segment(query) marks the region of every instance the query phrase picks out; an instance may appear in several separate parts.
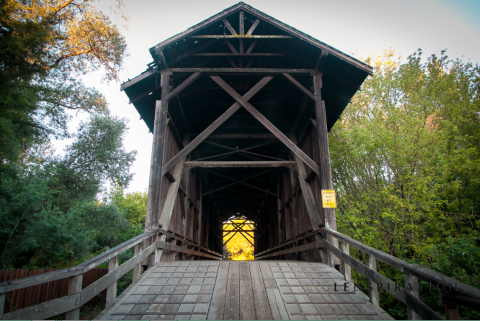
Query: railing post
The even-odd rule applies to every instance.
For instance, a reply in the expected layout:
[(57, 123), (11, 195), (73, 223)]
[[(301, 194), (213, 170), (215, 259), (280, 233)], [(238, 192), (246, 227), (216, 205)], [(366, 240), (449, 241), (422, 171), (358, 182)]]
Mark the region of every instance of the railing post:
[[(380, 306), (379, 303), (379, 291), (378, 286), (373, 280), (369, 280), (370, 284), (370, 290), (369, 292), (370, 302), (376, 306)], [(368, 267), (374, 271), (377, 271), (376, 262), (376, 258), (372, 255), (366, 254), (366, 262)]]
[[(148, 260), (148, 268), (150, 268), (154, 266), (157, 261), (157, 249), (155, 249), (152, 254), (149, 255)], [(158, 234), (156, 234), (151, 237), (151, 243), (149, 244), (154, 244), (158, 239)]]
[[(343, 263), (343, 273), (345, 281), (349, 282), (352, 280), (351, 273), (351, 269), (350, 265), (346, 264), (345, 260)], [(345, 254), (350, 255), (349, 250), (349, 244), (344, 241), (341, 242), (342, 246), (342, 250)]]
[[(72, 295), (81, 292), (82, 288), (83, 277), (83, 273), (69, 278), (68, 293), (68, 295)], [(65, 319), (68, 320), (79, 320), (80, 314), (80, 308), (78, 308), (67, 312), (66, 311)]]
[(3, 315), (4, 314), (4, 310), (6, 298), (6, 293), (1, 293), (0, 296), (0, 315)]
[[(117, 289), (117, 281), (114, 282), (114, 283), (107, 288), (106, 301), (106, 307), (107, 309), (113, 306), (114, 302), (115, 302)], [(120, 257), (116, 256), (109, 260), (108, 274), (115, 270), (118, 266), (119, 262), (118, 263), (119, 258)]]
[(456, 304), (446, 303), (448, 302), (443, 301), (443, 304), (446, 317), (446, 320), (460, 320), (459, 312), (458, 310), (459, 306)]
[[(412, 295), (420, 300), (419, 293), (418, 281), (417, 277), (411, 275), (406, 273), (404, 273), (405, 290)], [(410, 320), (421, 320), (421, 317), (411, 309), (407, 306), (407, 312), (409, 321)]]
[[(134, 267), (133, 270), (132, 283), (137, 283), (135, 282), (139, 281), (142, 270), (142, 264), (140, 263)], [(140, 244), (135, 245), (134, 250), (134, 257), (135, 257), (140, 254), (140, 253), (142, 249), (142, 243), (138, 243)]]

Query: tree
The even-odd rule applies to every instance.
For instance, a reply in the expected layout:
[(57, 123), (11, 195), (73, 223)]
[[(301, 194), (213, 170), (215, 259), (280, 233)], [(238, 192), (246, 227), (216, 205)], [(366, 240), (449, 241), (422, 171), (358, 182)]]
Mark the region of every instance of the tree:
[[(340, 231), (364, 243), (403, 259), (428, 266), (454, 277), (462, 275), (456, 267), (465, 266), (462, 258), (446, 252), (451, 243), (463, 249), (466, 257), (476, 257), (475, 248), (461, 244), (475, 244), (480, 226), (480, 66), (458, 60), (449, 60), (445, 53), (424, 59), (420, 50), (409, 57), (403, 65), (393, 51), (387, 51), (376, 57), (370, 57), (365, 60), (374, 66), (374, 76), (365, 81), (361, 91), (355, 97), (329, 135), (333, 180), (339, 196), (339, 209), (337, 213), (337, 224)], [(402, 277), (385, 265), (378, 268), (391, 278)], [(469, 261), (469, 271), (480, 271), (480, 259)], [(446, 256), (453, 269), (447, 269), (440, 263)], [(480, 285), (473, 277), (465, 282), (476, 286)]]
[(93, 1), (87, 0), (34, 1), (4, 0), (0, 4), (0, 170), (7, 170), (11, 164), (20, 161), (28, 148), (52, 135), (56, 137), (68, 137), (67, 123), (71, 116), (67, 111), (85, 111), (93, 113), (107, 109), (105, 99), (96, 89), (84, 87), (78, 76), (94, 70), (105, 69), (105, 80), (118, 79), (118, 74), (126, 54), (126, 44), (117, 27), (103, 14), (92, 6)]
[(123, 137), (127, 128), (124, 120), (106, 114), (93, 116), (89, 122), (82, 123), (73, 143), (67, 147), (65, 156), (52, 156), (36, 163), (31, 162), (28, 168), (20, 168), (14, 177), (3, 174), (1, 178), (2, 185), (0, 197), (0, 218), (3, 224), (0, 233), (0, 245), (3, 250), (2, 257), (3, 265), (16, 267), (31, 266), (60, 265), (79, 260), (89, 253), (95, 253), (107, 246), (111, 247), (119, 243), (129, 226), (125, 213), (113, 204), (103, 204), (95, 199), (105, 184), (126, 186), (131, 178), (130, 167), (135, 157), (135, 151), (126, 152), (123, 147)]

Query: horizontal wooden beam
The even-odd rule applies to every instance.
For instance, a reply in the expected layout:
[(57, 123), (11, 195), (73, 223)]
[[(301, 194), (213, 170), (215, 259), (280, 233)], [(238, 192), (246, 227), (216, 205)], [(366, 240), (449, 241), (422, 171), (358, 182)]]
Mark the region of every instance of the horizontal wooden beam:
[(214, 56), (229, 57), (233, 57), (240, 56), (238, 57), (251, 56), (265, 56), (269, 57), (274, 56), (285, 56), (285, 54), (281, 53), (195, 53), (197, 54), (193, 54), (193, 56)]
[(198, 71), (204, 73), (233, 73), (262, 74), (262, 73), (269, 74), (287, 73), (292, 74), (310, 74), (316, 71), (313, 69), (295, 69), (273, 68), (168, 68), (167, 70), (176, 73), (185, 72), (189, 72), (189, 73)]
[(263, 259), (270, 257), (274, 257), (278, 256), (283, 255), (300, 252), (315, 249), (321, 248), (325, 245), (323, 240), (319, 240), (317, 241), (298, 246), (288, 249), (259, 256), (256, 255), (255, 258), (256, 260)]
[[(207, 138), (212, 139), (267, 139), (276, 138), (273, 134), (269, 133), (245, 133), (235, 134), (231, 133), (233, 134), (212, 134)], [(195, 134), (192, 136), (197, 136), (200, 134)]]
[(217, 260), (221, 260), (222, 258), (198, 251), (189, 249), (179, 246), (161, 241), (157, 241), (157, 248), (183, 253), (190, 254), (195, 256), (204, 257)]
[(233, 168), (252, 167), (256, 168), (267, 167), (286, 167), (295, 166), (295, 162), (291, 161), (189, 161), (185, 162), (185, 166), (191, 167), (210, 168)]
[(248, 35), (199, 35), (189, 37), (191, 38), (201, 38), (199, 39), (206, 38), (211, 38), (215, 39), (226, 38), (238, 38), (259, 39), (286, 39), (293, 38), (292, 36), (278, 35), (250, 35), (246, 34)]

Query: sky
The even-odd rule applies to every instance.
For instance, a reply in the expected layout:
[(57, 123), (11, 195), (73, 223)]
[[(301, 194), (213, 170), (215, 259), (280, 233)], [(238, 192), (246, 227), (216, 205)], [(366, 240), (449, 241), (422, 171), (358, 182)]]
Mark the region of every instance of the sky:
[[(350, 0), (253, 0), (244, 2), (269, 15), (347, 54), (353, 54), (357, 57), (365, 57), (390, 48), (401, 54), (405, 58), (421, 47), (425, 57), (435, 54), (440, 55), (441, 50), (447, 49), (448, 56), (453, 59), (460, 58), (465, 61), (471, 60), (475, 65), (480, 62), (480, 0), (414, 0), (393, 1), (367, 0), (358, 1)], [(152, 60), (148, 49), (160, 42), (204, 20), (238, 2), (227, 0), (178, 0), (174, 1), (154, 0), (124, 0), (123, 12), (129, 18), (127, 28), (119, 28), (126, 39), (129, 55), (120, 74), (121, 82), (104, 83), (100, 81), (101, 75), (92, 73), (84, 78), (86, 85), (96, 88), (107, 97), (112, 114), (128, 119), (129, 131), (125, 138), (125, 149), (130, 150), (137, 150), (137, 157), (132, 169), (134, 177), (127, 190), (129, 192), (146, 190), (148, 186), (152, 136), (144, 122), (139, 119), (139, 115), (124, 93), (120, 91), (120, 83), (133, 78), (143, 72)], [(100, 0), (94, 5), (112, 18), (112, 22), (123, 23), (111, 10), (117, 2), (110, 0)], [(78, 119), (74, 119), (70, 126), (74, 129), (78, 124)]]

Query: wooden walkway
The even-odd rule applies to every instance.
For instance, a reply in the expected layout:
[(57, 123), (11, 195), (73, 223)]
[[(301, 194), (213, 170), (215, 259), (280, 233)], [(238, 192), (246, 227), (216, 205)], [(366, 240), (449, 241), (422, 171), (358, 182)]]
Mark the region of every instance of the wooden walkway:
[(353, 291), (353, 284), (349, 284), (345, 292), (343, 277), (338, 271), (323, 264), (292, 261), (178, 261), (170, 263), (160, 263), (145, 273), (139, 282), (127, 289), (118, 299), (113, 307), (103, 312), (97, 319), (165, 319), (169, 320), (240, 319), (252, 320), (257, 319), (289, 319), (300, 320), (323, 319), (392, 319), (389, 315), (369, 302), (368, 297), (358, 290)]

